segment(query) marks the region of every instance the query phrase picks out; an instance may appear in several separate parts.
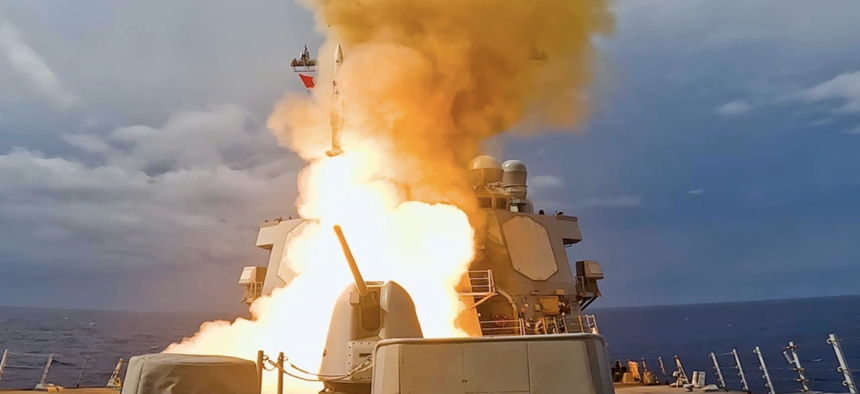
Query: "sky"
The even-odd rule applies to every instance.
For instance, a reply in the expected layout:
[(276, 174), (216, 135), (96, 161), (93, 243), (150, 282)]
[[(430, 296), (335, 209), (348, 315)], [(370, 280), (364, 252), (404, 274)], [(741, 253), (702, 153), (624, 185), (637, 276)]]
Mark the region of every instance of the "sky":
[[(304, 163), (294, 154), (279, 146), (264, 123), (282, 94), (305, 89), (288, 65), (305, 43), (316, 49), (322, 42), (309, 12), (287, 0), (87, 1), (6, 1), (0, 2), (0, 305), (70, 308), (165, 310), (220, 310), (241, 308), (238, 278), (242, 266), (265, 263), (268, 253), (253, 246), (260, 221), (295, 214), (296, 175)], [(855, 50), (860, 10), (853, 1), (762, 0), (758, 1), (622, 0), (613, 4), (618, 28), (612, 37), (600, 39), (590, 118), (580, 128), (528, 137), (502, 137), (504, 158), (519, 158), (529, 165), (530, 195), (539, 208), (578, 216), (585, 240), (568, 250), (570, 260), (599, 260), (606, 274), (597, 306), (627, 306), (858, 294), (860, 273), (860, 203), (860, 51)]]

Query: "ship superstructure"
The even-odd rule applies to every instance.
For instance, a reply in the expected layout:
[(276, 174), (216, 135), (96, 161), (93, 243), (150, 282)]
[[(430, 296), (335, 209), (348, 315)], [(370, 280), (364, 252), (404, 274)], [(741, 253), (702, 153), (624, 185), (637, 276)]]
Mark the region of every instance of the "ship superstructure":
[(577, 218), (560, 212), (547, 215), (541, 209), (536, 213), (527, 193), (527, 166), (519, 160), (508, 160), (500, 164), (491, 156), (479, 156), (470, 162), (469, 171), (482, 216), (477, 222), (486, 224), (478, 231), (476, 257), (470, 266), (469, 288), (460, 293), (473, 298), (471, 320), (479, 321), (480, 331), (469, 330), (468, 319), (461, 324), (474, 336), (541, 334), (556, 334), (574, 332), (596, 332), (595, 317), (581, 313), (601, 295), (596, 282), (604, 277), (598, 261), (577, 261), (573, 270), (568, 260), (567, 248), (581, 241), (582, 235)]
[[(543, 211), (535, 212), (527, 193), (527, 168), (520, 160), (508, 160), (501, 164), (490, 156), (479, 156), (470, 163), (469, 170), (481, 216), (474, 222), (483, 224), (476, 231), (476, 256), (458, 289), (466, 307), (457, 323), (473, 337), (487, 336), (597, 332), (593, 316), (582, 313), (600, 294), (597, 282), (604, 277), (597, 261), (577, 261), (572, 269), (569, 263), (566, 249), (582, 240), (578, 219), (560, 212), (545, 215)], [(242, 302), (250, 304), (257, 298), (291, 282), (295, 275), (282, 260), (287, 244), (313, 221), (306, 219), (278, 219), (261, 223), (256, 245), (270, 252), (268, 265), (244, 267), (239, 283), (246, 289)]]

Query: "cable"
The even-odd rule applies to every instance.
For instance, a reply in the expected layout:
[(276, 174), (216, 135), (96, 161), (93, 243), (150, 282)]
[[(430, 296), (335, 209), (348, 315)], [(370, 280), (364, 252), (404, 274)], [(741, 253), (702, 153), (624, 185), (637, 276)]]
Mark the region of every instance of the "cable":
[(49, 355), (50, 354), (46, 354), (26, 353), (21, 353), (11, 352), (10, 350), (9, 354), (14, 355), (26, 356), (39, 357), (48, 357)]
[(300, 380), (312, 382), (324, 382), (328, 380), (338, 380), (347, 378), (359, 373), (366, 371), (372, 368), (372, 356), (368, 356), (354, 368), (344, 375), (329, 375), (313, 373), (300, 368), (288, 361), (288, 357), (283, 358), (291, 368), (292, 368), (303, 373), (317, 377), (318, 379), (307, 378), (292, 374), (285, 369), (278, 366), (277, 362), (272, 361), (268, 356), (264, 356), (264, 362), (267, 362), (273, 366), (273, 369), (268, 369), (264, 366), (262, 367), (268, 371), (272, 371), (278, 369), (286, 375)]

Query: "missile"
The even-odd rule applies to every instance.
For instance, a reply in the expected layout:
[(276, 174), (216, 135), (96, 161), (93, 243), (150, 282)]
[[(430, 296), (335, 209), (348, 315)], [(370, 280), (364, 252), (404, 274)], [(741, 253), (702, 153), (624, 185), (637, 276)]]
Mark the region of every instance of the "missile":
[(337, 74), (340, 66), (343, 62), (343, 52), (339, 43), (335, 49), (333, 69), (332, 94), (331, 124), (332, 134), (332, 149), (326, 152), (326, 156), (333, 157), (342, 154), (340, 133), (343, 125), (343, 104), (342, 99), (339, 94), (337, 83)]
[(336, 47), (335, 51), (334, 62), (334, 68), (333, 70), (335, 75), (336, 75), (340, 66), (343, 62), (343, 53), (340, 45), (339, 43)]

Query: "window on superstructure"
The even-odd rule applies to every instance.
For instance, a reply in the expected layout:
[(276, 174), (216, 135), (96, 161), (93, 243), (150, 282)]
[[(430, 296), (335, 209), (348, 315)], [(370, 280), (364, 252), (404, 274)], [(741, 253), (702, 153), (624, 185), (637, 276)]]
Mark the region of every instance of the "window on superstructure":
[(491, 208), (492, 206), (492, 199), (488, 197), (482, 197), (478, 199), (479, 203), (480, 208)]
[(506, 210), (508, 207), (508, 200), (503, 198), (497, 198), (496, 201), (495, 208), (497, 209)]

